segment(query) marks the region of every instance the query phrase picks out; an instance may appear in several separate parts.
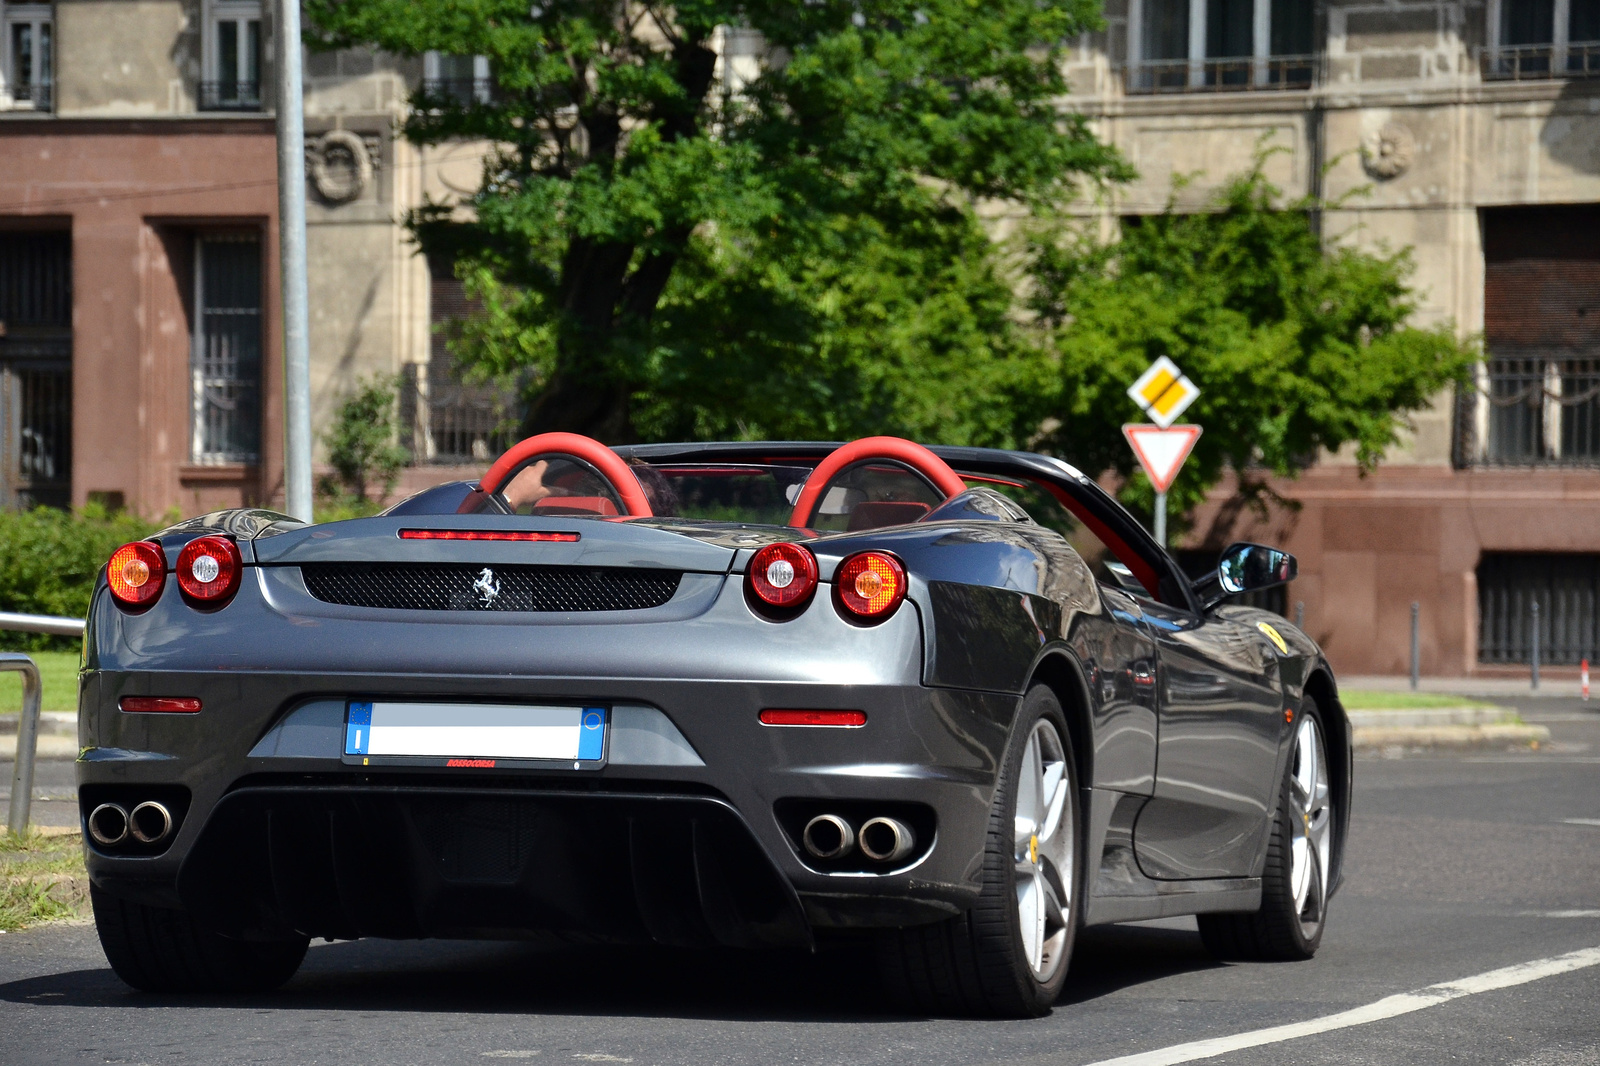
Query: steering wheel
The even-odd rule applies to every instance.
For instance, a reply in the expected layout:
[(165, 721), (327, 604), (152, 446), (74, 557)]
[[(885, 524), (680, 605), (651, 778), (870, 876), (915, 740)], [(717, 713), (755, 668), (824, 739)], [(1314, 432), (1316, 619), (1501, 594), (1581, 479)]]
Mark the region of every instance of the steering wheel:
[(829, 454), (810, 474), (797, 500), (788, 525), (803, 529), (810, 525), (823, 493), (833, 479), (847, 467), (866, 461), (889, 460), (908, 467), (928, 481), (948, 498), (965, 491), (966, 484), (947, 463), (924, 446), (902, 438), (881, 436), (861, 439), (841, 446)]
[(616, 493), (627, 515), (634, 517), (651, 517), (653, 512), (639, 481), (625, 462), (610, 449), (592, 438), (567, 432), (549, 432), (525, 439), (514, 445), (496, 460), (480, 481), (479, 490), (491, 494), (501, 491), (518, 471), (534, 459), (547, 456), (573, 458), (592, 468), (602, 476)]

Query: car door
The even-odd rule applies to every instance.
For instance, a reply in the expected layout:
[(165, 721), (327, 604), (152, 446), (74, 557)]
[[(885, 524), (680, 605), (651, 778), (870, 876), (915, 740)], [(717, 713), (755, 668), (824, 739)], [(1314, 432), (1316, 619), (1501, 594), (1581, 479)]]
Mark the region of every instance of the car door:
[(1141, 811), (1135, 827), (1135, 852), (1143, 872), (1164, 880), (1252, 876), (1275, 799), (1278, 755), (1284, 722), (1278, 662), (1270, 640), (1252, 624), (1227, 618), (1227, 609), (1200, 614), (1147, 600), (1140, 604), (1158, 647), (1158, 754), (1155, 793)]

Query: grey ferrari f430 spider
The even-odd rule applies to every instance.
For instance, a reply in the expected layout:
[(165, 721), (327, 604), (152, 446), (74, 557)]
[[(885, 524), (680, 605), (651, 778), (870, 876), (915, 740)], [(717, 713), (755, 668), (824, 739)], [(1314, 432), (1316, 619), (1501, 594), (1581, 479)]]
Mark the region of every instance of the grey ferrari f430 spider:
[(204, 515), (117, 550), (96, 587), (85, 635), (77, 773), (96, 924), (111, 965), (132, 986), (153, 991), (270, 989), (293, 976), (311, 938), (575, 936), (602, 941), (811, 950), (843, 941), (875, 952), (887, 992), (914, 1011), (1024, 1016), (1050, 1009), (1082, 927), (1193, 913), (1209, 949), (1227, 958), (1304, 959), (1316, 952), (1340, 871), (1350, 800), (1350, 730), (1325, 656), (1299, 628), (1236, 597), (1294, 579), (1294, 558), (1261, 544), (1233, 544), (1211, 574), (1194, 582), (1094, 480), (1049, 456), (874, 438), (844, 444), (738, 442), (612, 448), (559, 432), (523, 440), (476, 481), (441, 484), (369, 518), (314, 525), (250, 508)]

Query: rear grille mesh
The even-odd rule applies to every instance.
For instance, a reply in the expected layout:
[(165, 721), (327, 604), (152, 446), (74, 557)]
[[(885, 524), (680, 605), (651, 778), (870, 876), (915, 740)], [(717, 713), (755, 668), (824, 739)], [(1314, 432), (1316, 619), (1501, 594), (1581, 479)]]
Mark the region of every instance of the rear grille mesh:
[(682, 576), (679, 571), (561, 566), (511, 566), (488, 567), (444, 564), (313, 564), (300, 567), (309, 593), (321, 601), (350, 606), (404, 610), (562, 612), (638, 610), (662, 606), (674, 596)]

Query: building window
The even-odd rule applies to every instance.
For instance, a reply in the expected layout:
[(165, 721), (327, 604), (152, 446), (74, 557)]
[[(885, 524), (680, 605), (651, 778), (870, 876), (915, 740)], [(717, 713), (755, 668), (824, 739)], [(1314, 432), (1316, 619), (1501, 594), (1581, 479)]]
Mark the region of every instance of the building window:
[(1600, 77), (1600, 0), (1488, 0), (1489, 45), (1482, 54), (1482, 73), (1486, 79), (1501, 80)]
[(435, 99), (452, 101), (461, 105), (490, 103), (493, 87), (487, 56), (454, 55), (430, 51), (424, 54), (423, 96)]
[(72, 334), (71, 237), (67, 232), (0, 232), (0, 506), (25, 509), (40, 505), (67, 508), (71, 497), (72, 390), (71, 366)]
[(1474, 387), (1462, 389), (1457, 422), (1458, 463), (1465, 466), (1600, 466), (1600, 248), (1592, 238), (1600, 224), (1600, 207), (1525, 207), (1484, 210), (1482, 223), (1485, 261), (1484, 335), (1487, 359), (1478, 369)]
[(1479, 661), (1485, 663), (1530, 663), (1536, 630), (1541, 664), (1574, 664), (1597, 657), (1597, 597), (1600, 593), (1600, 555), (1585, 553), (1495, 553), (1485, 553), (1477, 569), (1479, 608)]
[(259, 459), (262, 332), (261, 245), (257, 234), (202, 236), (196, 240), (194, 296), (195, 324), (191, 356), (192, 460), (200, 465), (255, 464)]
[(206, 6), (206, 27), (203, 54), (204, 79), (201, 83), (199, 106), (201, 110), (261, 111), (262, 35), (261, 5), (253, 0), (214, 0)]
[(0, 9), (3, 13), (4, 42), (0, 58), (0, 107), (49, 111), (52, 106), (53, 66), (53, 26), (50, 6), (42, 4), (4, 4)]
[(1311, 88), (1319, 65), (1314, 53), (1313, 6), (1303, 0), (1129, 0), (1129, 57), (1125, 79), (1126, 90), (1134, 93)]
[(488, 462), (515, 443), (522, 411), (514, 390), (489, 383), (465, 381), (448, 346), (452, 325), (477, 310), (445, 257), (430, 257), (430, 322), (432, 329), (429, 363), (403, 366), (400, 400), (401, 444), (411, 452), (414, 463), (467, 464)]

